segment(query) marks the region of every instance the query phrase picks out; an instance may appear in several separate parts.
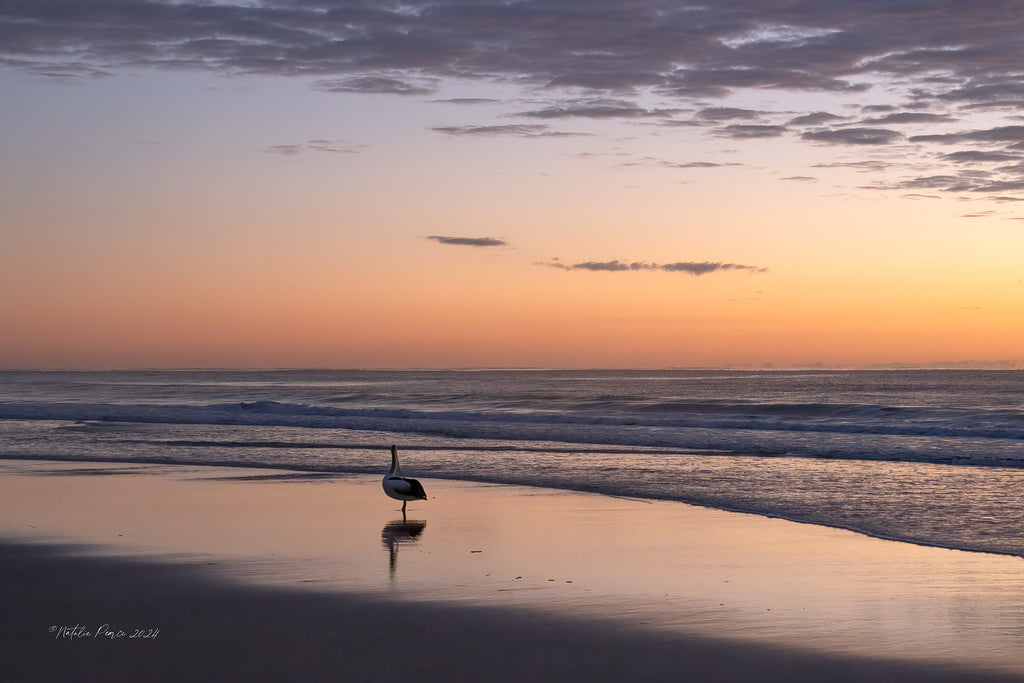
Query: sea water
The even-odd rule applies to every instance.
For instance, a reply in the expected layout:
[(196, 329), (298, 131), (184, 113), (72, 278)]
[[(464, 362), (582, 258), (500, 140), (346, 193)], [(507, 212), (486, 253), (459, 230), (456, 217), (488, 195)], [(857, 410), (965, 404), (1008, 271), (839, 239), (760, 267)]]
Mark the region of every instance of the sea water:
[(666, 499), (850, 529), (881, 537), (930, 545), (1024, 556), (1024, 371), (933, 370), (787, 371), (664, 370), (656, 371), (346, 371), (328, 370), (212, 371), (0, 372), (0, 458), (174, 463), (195, 466), (244, 466), (302, 471), (308, 476), (385, 471), (390, 462), (389, 445), (399, 445), (405, 473), (423, 479), (444, 478), (553, 487), (648, 499)]

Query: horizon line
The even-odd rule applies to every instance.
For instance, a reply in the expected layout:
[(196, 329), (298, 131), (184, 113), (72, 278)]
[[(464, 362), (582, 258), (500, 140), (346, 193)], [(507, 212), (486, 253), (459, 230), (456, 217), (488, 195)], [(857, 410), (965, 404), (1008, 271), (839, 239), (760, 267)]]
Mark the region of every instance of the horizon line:
[(360, 372), (472, 372), (495, 371), (548, 372), (563, 371), (603, 371), (607, 372), (626, 371), (656, 372), (661, 371), (822, 371), (947, 370), (976, 370), (1005, 371), (1024, 370), (1024, 358), (986, 361), (938, 361), (927, 363), (910, 363), (897, 361), (882, 363), (813, 363), (777, 365), (771, 362), (760, 364), (733, 364), (678, 366), (520, 366), (514, 365), (446, 366), (199, 366), (75, 367), (0, 367), (0, 372), (259, 372), (339, 371)]

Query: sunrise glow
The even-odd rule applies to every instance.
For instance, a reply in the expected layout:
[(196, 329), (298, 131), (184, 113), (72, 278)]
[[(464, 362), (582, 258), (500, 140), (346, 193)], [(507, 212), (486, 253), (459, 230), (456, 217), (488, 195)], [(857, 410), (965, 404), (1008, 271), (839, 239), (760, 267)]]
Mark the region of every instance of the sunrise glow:
[(985, 1), (934, 12), (889, 4), (733, 2), (419, 3), (153, 2), (125, 3), (25, 3), (0, 10), (0, 86), (4, 93), (0, 271), (0, 368), (279, 367), (841, 367), (883, 364), (1024, 367), (1024, 140), (1020, 24)]

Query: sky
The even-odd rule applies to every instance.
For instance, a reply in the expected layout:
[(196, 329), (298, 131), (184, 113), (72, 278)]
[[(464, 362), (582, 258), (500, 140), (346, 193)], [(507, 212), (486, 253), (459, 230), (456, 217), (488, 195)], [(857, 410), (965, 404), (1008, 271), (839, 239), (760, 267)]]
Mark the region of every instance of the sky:
[(995, 0), (521, 1), (261, 0), (0, 0), (0, 368), (388, 367), (1024, 367), (1024, 4)]

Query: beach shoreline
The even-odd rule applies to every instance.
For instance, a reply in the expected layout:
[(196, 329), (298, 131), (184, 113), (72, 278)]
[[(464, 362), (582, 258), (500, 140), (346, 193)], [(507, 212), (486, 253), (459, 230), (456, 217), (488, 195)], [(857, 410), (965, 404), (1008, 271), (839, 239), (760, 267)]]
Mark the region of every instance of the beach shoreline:
[[(413, 505), (403, 522), (373, 476), (312, 478), (294, 473), (158, 466), (6, 461), (0, 476), (4, 525), (0, 538), (4, 614), (2, 655), (11, 681), (102, 680), (541, 680), (1024, 680), (1024, 660), (1010, 648), (1021, 625), (1012, 591), (1021, 560), (890, 543), (845, 532), (669, 503), (619, 500), (597, 495), (442, 481), (427, 482), (431, 500)], [(900, 644), (872, 643), (880, 637), (907, 638)], [(916, 621), (924, 635), (903, 632)], [(1004, 613), (988, 615), (1001, 601)]]

